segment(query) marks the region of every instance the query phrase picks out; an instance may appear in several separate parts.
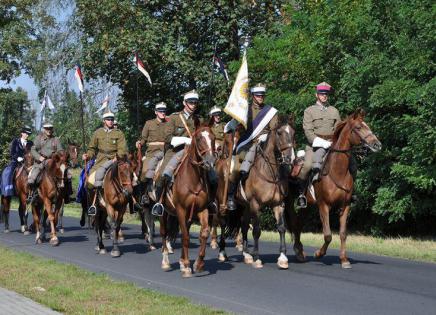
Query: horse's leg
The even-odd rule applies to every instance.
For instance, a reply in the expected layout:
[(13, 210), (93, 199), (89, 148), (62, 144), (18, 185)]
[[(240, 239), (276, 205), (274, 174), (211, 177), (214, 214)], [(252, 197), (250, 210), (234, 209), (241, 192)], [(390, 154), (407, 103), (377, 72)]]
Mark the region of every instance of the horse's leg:
[(199, 238), (200, 236), (200, 244), (199, 255), (195, 262), (193, 266), (194, 272), (202, 272), (204, 268), (204, 259), (206, 251), (207, 244), (207, 240), (209, 236), (209, 229), (208, 218), (209, 216), (208, 209), (206, 209), (198, 213), (198, 215), (201, 227), (200, 233)]
[(106, 213), (103, 209), (99, 208), (94, 219), (94, 228), (97, 234), (97, 244), (95, 248), (95, 249), (98, 253), (99, 254), (103, 255), (107, 252), (104, 245), (103, 240), (103, 233), (104, 227), (106, 223)]
[(253, 216), (253, 229), (252, 234), (254, 242), (253, 250), (252, 253), (253, 261), (252, 266), (257, 269), (263, 267), (263, 264), (259, 256), (259, 239), (261, 235), (260, 220), (259, 216), (258, 215), (259, 212), (257, 212), (259, 209), (258, 210), (256, 206), (256, 215)]
[(155, 250), (156, 246), (154, 242), (154, 236), (155, 228), (153, 216), (151, 213), (149, 206), (147, 206), (143, 211), (143, 219), (147, 229), (148, 229), (148, 235), (146, 238), (148, 242), (150, 251), (151, 250)]
[(57, 211), (56, 209), (54, 214), (52, 211), (52, 203), (48, 199), (44, 201), (44, 207), (49, 219), (50, 223), (50, 241), (49, 241), (52, 246), (56, 246), (59, 245), (59, 241), (56, 234), (56, 220), (55, 216)]
[(289, 199), (291, 201), (287, 202), (285, 211), (287, 212), (286, 214), (288, 217), (288, 227), (291, 231), (293, 235), (294, 239), (294, 243), (293, 248), (296, 258), (298, 262), (306, 262), (306, 257), (301, 239), (301, 235), (305, 214), (307, 213), (306, 209), (300, 209), (298, 215), (294, 208), (294, 199)]
[(326, 253), (329, 245), (332, 239), (332, 235), (329, 222), (329, 208), (327, 204), (323, 202), (318, 203), (320, 218), (322, 223), (323, 229), (324, 239), (324, 243), (320, 249), (315, 252), (314, 256), (315, 258), (319, 258), (323, 257)]
[(1, 206), (3, 207), (4, 221), (5, 226), (4, 233), (8, 233), (10, 232), (9, 225), (10, 204), (11, 197), (6, 197), (2, 196), (1, 199)]
[(176, 211), (182, 236), (182, 248), (180, 262), (179, 260), (180, 266), (180, 270), (182, 273), (182, 277), (186, 278), (192, 276), (192, 271), (190, 267), (189, 254), (189, 248), (190, 238), (189, 231), (186, 220), (186, 214), (184, 209), (179, 207)]
[(218, 218), (217, 214), (214, 214), (212, 217), (212, 225), (211, 238), (210, 247), (213, 249), (217, 249), (218, 247), (217, 236)]
[(282, 206), (277, 206), (273, 208), (274, 214), (276, 221), (276, 226), (280, 236), (280, 255), (278, 259), (277, 264), (280, 269), (288, 269), (288, 260), (286, 254), (286, 244), (285, 239), (286, 229), (284, 219), (284, 207)]
[(225, 239), (225, 230), (226, 226), (225, 223), (225, 219), (219, 217), (221, 232), (219, 244), (219, 253), (218, 260), (221, 262), (227, 261), (228, 258), (226, 254), (225, 247), (226, 246)]
[(170, 269), (171, 269), (169, 261), (169, 254), (167, 246), (167, 227), (168, 213), (164, 212), (163, 216), (159, 217), (160, 223), (160, 232), (162, 243), (162, 259), (161, 268), (166, 271)]
[(340, 233), (339, 231), (341, 243), (340, 250), (340, 259), (342, 268), (346, 269), (350, 269), (351, 265), (346, 255), (346, 249), (347, 227), (347, 220), (350, 208), (350, 205), (346, 205), (344, 209), (340, 214)]
[[(22, 231), (24, 235), (28, 235), (30, 234), (28, 224), (28, 215), (26, 207), (26, 194), (22, 192), (19, 192), (19, 206), (20, 220), (22, 217)], [(24, 230), (23, 228), (24, 226)]]
[(58, 217), (60, 229), (60, 233), (62, 234), (64, 233), (63, 220), (64, 209), (65, 205), (64, 201), (63, 199), (62, 203), (59, 213), (59, 217)]
[(33, 223), (36, 235), (35, 238), (35, 243), (37, 244), (41, 244), (42, 242), (41, 223), (41, 215), (39, 210), (36, 206), (32, 205), (32, 211), (33, 219)]
[(235, 243), (235, 248), (240, 252), (244, 251), (243, 250), (243, 244), (242, 235), (240, 231), (239, 231), (236, 236)]
[(243, 249), (242, 252), (244, 258), (244, 262), (247, 264), (252, 264), (254, 260), (252, 256), (249, 252), (248, 245), (248, 234), (250, 218), (247, 214), (248, 211), (244, 211), (244, 213), (241, 224), (242, 242)]

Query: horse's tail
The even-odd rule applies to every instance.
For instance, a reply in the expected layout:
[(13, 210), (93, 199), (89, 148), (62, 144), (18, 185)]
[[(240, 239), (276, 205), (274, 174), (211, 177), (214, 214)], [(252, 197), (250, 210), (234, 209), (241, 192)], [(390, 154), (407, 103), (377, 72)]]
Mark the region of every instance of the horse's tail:
[(237, 207), (237, 209), (232, 211), (231, 212), (230, 210), (225, 218), (225, 227), (224, 234), (225, 238), (230, 238), (235, 239), (240, 231), (242, 219), (242, 211), (241, 207)]
[(179, 231), (179, 224), (178, 219), (176, 216), (168, 215), (167, 222), (167, 235), (168, 241), (172, 242), (175, 241), (178, 235)]

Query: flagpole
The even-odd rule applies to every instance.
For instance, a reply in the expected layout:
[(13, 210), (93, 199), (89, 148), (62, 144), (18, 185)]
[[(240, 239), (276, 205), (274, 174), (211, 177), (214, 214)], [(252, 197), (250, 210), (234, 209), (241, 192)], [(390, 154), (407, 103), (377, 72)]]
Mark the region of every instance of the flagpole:
[(86, 144), (85, 135), (84, 118), (84, 111), (83, 100), (83, 96), (81, 91), (79, 91), (80, 99), (81, 108), (80, 117), (81, 121), (82, 137), (82, 147), (86, 152)]
[(208, 101), (209, 107), (212, 107), (211, 100), (212, 90), (214, 83), (214, 75), (215, 71), (214, 67), (214, 63), (216, 55), (217, 46), (217, 42), (216, 40), (214, 48), (214, 52), (212, 60), (211, 73), (211, 78), (209, 92)]
[(139, 92), (138, 79), (139, 73), (137, 73), (136, 76), (136, 122), (137, 128), (136, 132), (138, 132), (140, 127), (139, 124)]

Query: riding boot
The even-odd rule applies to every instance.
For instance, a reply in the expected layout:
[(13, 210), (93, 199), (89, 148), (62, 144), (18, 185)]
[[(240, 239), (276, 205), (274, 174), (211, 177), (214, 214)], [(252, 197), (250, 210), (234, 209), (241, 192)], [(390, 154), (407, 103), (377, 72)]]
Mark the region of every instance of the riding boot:
[(150, 202), (149, 194), (152, 190), (153, 182), (152, 178), (146, 178), (145, 181), (146, 188), (144, 193), (141, 198), (141, 203), (140, 201), (141, 206), (144, 206), (149, 204)]
[(32, 204), (36, 201), (38, 194), (37, 188), (35, 183), (31, 183), (33, 184), (29, 184), (29, 191), (28, 196), (26, 202), (28, 204)]
[(227, 199), (227, 208), (229, 211), (233, 211), (237, 209), (237, 206), (234, 199), (237, 187), (237, 183), (230, 181), (229, 182), (228, 194)]
[(214, 169), (212, 169), (207, 172), (207, 175), (210, 189), (209, 194), (210, 202), (207, 207), (208, 209), (210, 214), (214, 214), (217, 213), (218, 208), (216, 203), (215, 200), (216, 194), (218, 187), (218, 178), (216, 173)]
[(298, 180), (297, 183), (297, 188), (299, 195), (297, 199), (297, 208), (306, 208), (307, 206), (307, 200), (305, 196), (306, 185), (306, 181), (300, 180)]
[(243, 170), (241, 170), (239, 174), (240, 175), (240, 179), (242, 186), (244, 186), (249, 174), (249, 173)]
[(65, 185), (66, 192), (64, 200), (65, 204), (69, 204), (71, 201), (71, 195), (73, 194), (72, 185), (72, 181), (71, 179), (67, 179)]
[(95, 216), (97, 212), (96, 202), (98, 201), (98, 197), (99, 198), (102, 191), (102, 187), (96, 187), (95, 190), (95, 194), (94, 198), (93, 203), (88, 209), (88, 215), (91, 216)]
[(162, 203), (161, 204), (162, 195), (166, 189), (167, 185), (171, 181), (171, 177), (165, 174), (164, 174), (161, 179), (157, 184), (156, 187), (156, 202), (151, 211), (152, 215), (158, 216), (162, 216), (164, 212), (165, 209)]

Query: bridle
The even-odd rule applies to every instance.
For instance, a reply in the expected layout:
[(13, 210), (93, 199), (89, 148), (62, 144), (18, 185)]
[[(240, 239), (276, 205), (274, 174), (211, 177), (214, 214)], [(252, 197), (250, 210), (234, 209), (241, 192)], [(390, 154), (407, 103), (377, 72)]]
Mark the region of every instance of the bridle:
[(200, 149), (195, 138), (195, 137), (199, 132), (202, 129), (198, 129), (193, 133), (191, 138), (193, 142), (193, 143), (190, 144), (194, 147), (195, 152), (195, 156), (200, 159), (193, 159), (192, 155), (189, 158), (190, 163), (195, 166), (205, 169), (207, 168), (207, 163), (204, 158), (204, 155), (210, 151), (212, 155), (215, 153), (213, 148), (212, 147), (201, 150)]
[(121, 179), (120, 168), (120, 164), (129, 164), (126, 162), (115, 162), (119, 164), (118, 165), (114, 165), (113, 167), (117, 166), (117, 176), (115, 176), (112, 180), (113, 185), (117, 193), (117, 195), (121, 195), (121, 194), (127, 197), (130, 195), (126, 188), (124, 187), (131, 184), (131, 180), (127, 179), (128, 180), (123, 180)]

